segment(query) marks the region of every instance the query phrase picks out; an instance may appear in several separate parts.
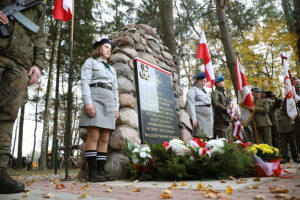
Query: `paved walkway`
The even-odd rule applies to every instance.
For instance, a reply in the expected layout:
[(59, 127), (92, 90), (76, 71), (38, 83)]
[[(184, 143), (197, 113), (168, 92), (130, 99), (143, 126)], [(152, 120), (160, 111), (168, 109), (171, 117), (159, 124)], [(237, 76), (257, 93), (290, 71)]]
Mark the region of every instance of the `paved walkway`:
[(261, 178), (250, 178), (223, 180), (203, 181), (165, 182), (157, 182), (151, 181), (147, 182), (129, 181), (115, 181), (100, 183), (92, 183), (73, 181), (60, 182), (60, 177), (56, 175), (40, 176), (29, 176), (15, 177), (21, 179), (26, 185), (27, 192), (23, 193), (6, 195), (0, 195), (0, 200), (13, 200), (22, 199), (39, 200), (47, 198), (58, 200), (72, 200), (77, 199), (96, 200), (155, 200), (165, 198), (169, 198), (173, 200), (180, 200), (220, 199), (236, 199), (240, 200), (255, 199), (255, 197), (260, 197), (260, 199), (290, 199), (300, 199), (300, 165), (283, 165), (282, 167), (293, 173), (293, 178), (279, 178), (275, 177)]

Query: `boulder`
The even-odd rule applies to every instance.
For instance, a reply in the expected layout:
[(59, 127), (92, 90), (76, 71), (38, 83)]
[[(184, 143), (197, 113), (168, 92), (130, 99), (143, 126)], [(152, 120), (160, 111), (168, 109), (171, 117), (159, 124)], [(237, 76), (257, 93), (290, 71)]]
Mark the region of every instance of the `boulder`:
[(121, 150), (123, 147), (125, 139), (126, 140), (130, 142), (135, 143), (141, 144), (141, 139), (140, 139), (138, 131), (135, 129), (125, 125), (120, 125), (122, 126), (118, 126), (117, 128), (111, 135), (109, 143), (110, 147)]
[(165, 51), (162, 51), (161, 53), (163, 57), (169, 60), (173, 60), (173, 56), (169, 53)]
[(115, 69), (117, 73), (117, 77), (122, 76), (132, 81), (134, 80), (134, 73), (133, 71), (128, 64), (120, 63), (122, 62), (117, 62), (112, 65)]
[(181, 128), (180, 131), (180, 139), (187, 143), (188, 142), (192, 139), (192, 136), (190, 132), (185, 128)]
[(136, 106), (136, 98), (133, 96), (127, 93), (120, 93), (119, 96), (120, 108), (122, 108), (126, 107), (133, 108), (133, 110)]
[(134, 40), (131, 38), (127, 36), (123, 36), (119, 38), (118, 39), (117, 45), (118, 47), (125, 46), (129, 46), (134, 47)]
[(117, 62), (125, 63), (125, 64), (130, 60), (132, 59), (126, 55), (122, 53), (117, 53), (115, 54), (114, 54), (110, 57), (109, 62), (111, 64), (113, 64)]
[(160, 53), (160, 48), (158, 44), (151, 40), (148, 40), (148, 45), (154, 52), (159, 53)]
[(156, 38), (157, 37), (157, 33), (156, 29), (151, 27), (151, 26), (144, 24), (140, 24), (136, 25), (140, 28), (141, 28), (146, 31), (144, 32), (149, 35), (151, 35), (151, 36)]
[(117, 80), (118, 84), (118, 89), (120, 93), (124, 92), (126, 93), (130, 93), (135, 91), (135, 87), (133, 83), (133, 82), (126, 78), (122, 76), (120, 78), (119, 76)]
[(105, 171), (114, 176), (115, 178), (120, 179), (124, 179), (128, 178), (129, 172), (130, 172), (129, 161), (128, 157), (126, 156), (121, 152), (112, 152), (112, 153), (108, 155), (105, 167)]
[(137, 51), (135, 49), (129, 48), (122, 48), (124, 49), (120, 49), (119, 52), (123, 53), (130, 57), (131, 58), (135, 58), (137, 55)]
[(138, 57), (151, 63), (157, 65), (156, 59), (151, 55), (145, 52), (139, 51), (138, 52)]
[(117, 120), (117, 124), (120, 125), (126, 125), (137, 129), (139, 127), (138, 120), (138, 115), (136, 111), (132, 109), (128, 108), (125, 108), (120, 110), (120, 114)]

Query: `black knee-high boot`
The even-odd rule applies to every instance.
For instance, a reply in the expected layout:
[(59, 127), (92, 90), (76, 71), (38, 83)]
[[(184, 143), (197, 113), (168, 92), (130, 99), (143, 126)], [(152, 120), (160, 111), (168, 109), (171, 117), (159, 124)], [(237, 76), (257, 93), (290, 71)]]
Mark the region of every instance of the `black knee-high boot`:
[(86, 158), (89, 168), (88, 181), (93, 182), (101, 182), (105, 181), (105, 177), (101, 175), (97, 172), (97, 164), (96, 157), (97, 159), (97, 154), (96, 150), (88, 150), (84, 152), (86, 153), (85, 154)]

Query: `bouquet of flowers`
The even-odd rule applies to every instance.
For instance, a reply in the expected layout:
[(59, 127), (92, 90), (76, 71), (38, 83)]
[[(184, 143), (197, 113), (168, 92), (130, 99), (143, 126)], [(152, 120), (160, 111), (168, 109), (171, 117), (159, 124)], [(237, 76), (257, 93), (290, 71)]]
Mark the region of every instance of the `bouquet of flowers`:
[(258, 156), (264, 161), (269, 161), (280, 158), (279, 149), (272, 146), (267, 145), (269, 144), (253, 144), (252, 146), (248, 147), (248, 151)]

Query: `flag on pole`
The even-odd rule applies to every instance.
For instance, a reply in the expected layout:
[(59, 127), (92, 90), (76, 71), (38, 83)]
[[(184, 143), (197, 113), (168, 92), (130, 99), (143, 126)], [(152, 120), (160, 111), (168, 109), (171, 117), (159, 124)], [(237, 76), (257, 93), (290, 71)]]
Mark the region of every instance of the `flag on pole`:
[(209, 51), (204, 30), (202, 30), (200, 42), (198, 46), (198, 50), (196, 56), (197, 60), (199, 58), (204, 60), (205, 72), (206, 73), (207, 85), (205, 86), (212, 88), (214, 84), (215, 79), (213, 67), (212, 65)]
[(287, 61), (287, 57), (282, 53), (281, 56), (283, 69), (283, 73), (285, 92), (286, 104), (287, 112), (288, 115), (291, 119), (295, 119), (297, 116), (297, 110), (295, 101), (293, 97), (295, 96), (295, 92), (294, 92), (291, 80), (290, 74), (290, 70), (289, 65)]
[(240, 141), (240, 139), (244, 139), (244, 137), (242, 133), (242, 126), (241, 122), (237, 120), (237, 121), (232, 122), (233, 133), (233, 137), (235, 137), (239, 139)]
[(247, 79), (246, 81), (245, 71), (242, 65), (239, 60), (239, 58), (237, 58), (236, 64), (236, 68), (237, 84), (238, 90), (241, 94), (241, 102), (243, 106), (252, 107), (254, 107), (254, 104), (251, 97), (250, 90), (248, 86)]
[(69, 21), (72, 17), (73, 0), (55, 0), (54, 4), (54, 8), (53, 13), (54, 18), (58, 20)]

